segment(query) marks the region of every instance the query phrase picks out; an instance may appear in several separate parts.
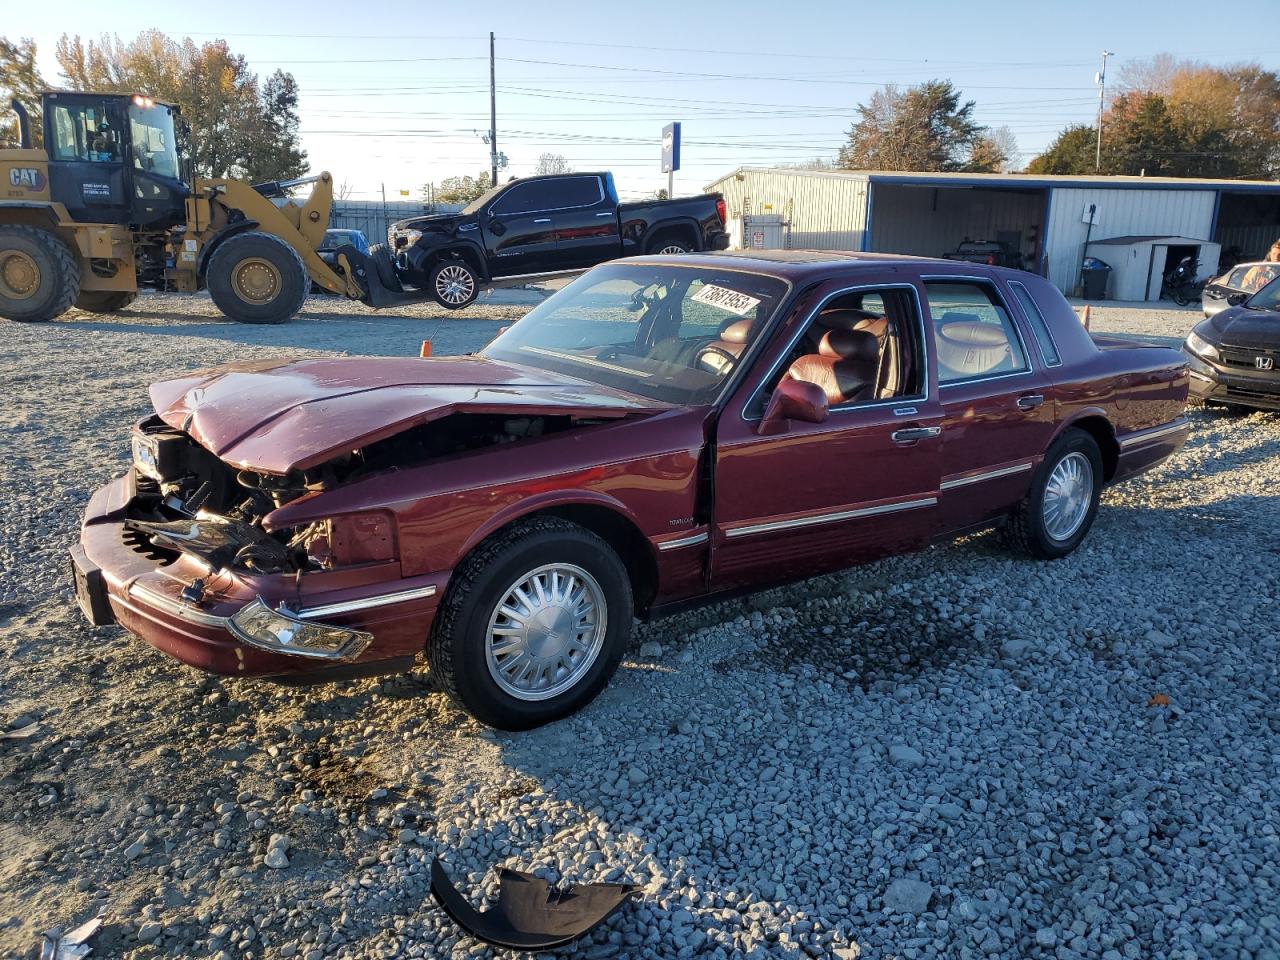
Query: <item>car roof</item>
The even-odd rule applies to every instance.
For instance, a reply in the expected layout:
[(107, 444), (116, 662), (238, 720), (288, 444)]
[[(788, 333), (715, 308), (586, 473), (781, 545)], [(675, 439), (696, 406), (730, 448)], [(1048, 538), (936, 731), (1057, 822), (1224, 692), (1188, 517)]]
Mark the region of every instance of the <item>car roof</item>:
[(937, 272), (959, 276), (988, 275), (1023, 273), (989, 265), (954, 261), (940, 258), (881, 253), (814, 250), (752, 250), (709, 253), (634, 257), (612, 262), (641, 262), (677, 264), (707, 267), (726, 266), (773, 276), (790, 281), (804, 281), (831, 276), (855, 275), (897, 267), (907, 268), (913, 274)]

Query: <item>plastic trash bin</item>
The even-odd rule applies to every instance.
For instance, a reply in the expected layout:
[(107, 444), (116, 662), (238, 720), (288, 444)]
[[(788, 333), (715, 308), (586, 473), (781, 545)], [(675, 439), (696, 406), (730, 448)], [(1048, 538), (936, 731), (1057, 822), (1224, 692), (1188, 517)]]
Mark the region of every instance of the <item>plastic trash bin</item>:
[(1082, 273), (1083, 298), (1087, 300), (1102, 300), (1106, 298), (1107, 286), (1112, 267), (1103, 261), (1093, 257), (1087, 257), (1083, 262)]

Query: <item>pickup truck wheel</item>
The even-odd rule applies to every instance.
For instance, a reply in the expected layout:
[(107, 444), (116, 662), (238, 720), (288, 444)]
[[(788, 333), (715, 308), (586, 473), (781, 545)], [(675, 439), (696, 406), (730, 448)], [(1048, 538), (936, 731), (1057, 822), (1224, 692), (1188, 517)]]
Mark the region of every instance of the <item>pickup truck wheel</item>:
[(228, 237), (210, 256), (206, 276), (207, 286), (215, 303), (224, 315), (238, 322), (254, 324), (280, 324), (294, 316), (303, 305), (311, 285), (309, 276), (300, 256), (287, 242), (274, 235), (257, 230)]
[(663, 255), (674, 254), (684, 254), (690, 252), (690, 247), (687, 240), (676, 234), (667, 234), (656, 237), (650, 244), (648, 250), (649, 254)]
[(78, 260), (69, 247), (49, 231), (23, 225), (0, 227), (0, 316), (17, 322), (38, 322), (53, 319), (68, 310), (79, 296), (80, 273)]
[(604, 540), (582, 527), (557, 518), (543, 517), (515, 524), (484, 541), (456, 570), (437, 617), (428, 648), (429, 667), (448, 695), (484, 724), (506, 730), (530, 729), (571, 714), (593, 700), (615, 672), (630, 637), (633, 613), (632, 590), (624, 564)]
[(1012, 545), (1038, 559), (1058, 559), (1070, 553), (1084, 540), (1096, 516), (1102, 487), (1103, 466), (1099, 448), (1092, 436), (1082, 430), (1072, 429), (1064, 433), (1050, 448), (1035, 474), (1029, 494), (1014, 511), (1005, 529), (1007, 538)]
[(441, 261), (431, 268), (428, 279), (430, 291), (435, 300), (447, 309), (462, 309), (473, 303), (479, 293), (479, 279), (475, 271), (466, 261), (459, 259), (448, 259)]

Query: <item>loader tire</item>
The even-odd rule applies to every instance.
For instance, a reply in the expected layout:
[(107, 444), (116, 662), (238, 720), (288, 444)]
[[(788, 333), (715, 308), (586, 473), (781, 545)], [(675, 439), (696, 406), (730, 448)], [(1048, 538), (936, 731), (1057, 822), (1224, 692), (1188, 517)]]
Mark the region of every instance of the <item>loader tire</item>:
[(0, 227), (0, 316), (18, 322), (40, 322), (55, 318), (70, 308), (80, 294), (80, 267), (75, 254), (56, 236), (45, 230), (29, 226), (14, 225)]
[(136, 291), (81, 291), (74, 304), (77, 309), (88, 312), (104, 314), (113, 313), (131, 304), (137, 297)]
[(224, 315), (238, 322), (256, 324), (280, 324), (294, 316), (304, 303), (310, 287), (310, 279), (300, 256), (285, 240), (257, 230), (232, 236), (224, 241), (210, 257), (206, 274), (206, 285), (215, 303)]

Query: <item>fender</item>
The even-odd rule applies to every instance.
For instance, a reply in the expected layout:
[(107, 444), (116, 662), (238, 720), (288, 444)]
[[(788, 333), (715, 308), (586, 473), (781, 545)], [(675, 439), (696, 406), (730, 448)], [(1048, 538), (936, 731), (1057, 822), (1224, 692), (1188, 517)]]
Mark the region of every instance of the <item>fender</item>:
[(197, 257), (196, 270), (197, 277), (203, 282), (208, 259), (221, 243), (231, 236), (240, 233), (255, 229), (260, 225), (257, 220), (245, 219), (235, 223), (226, 225), (211, 237), (202, 247)]
[(484, 251), (479, 244), (473, 241), (451, 239), (447, 244), (439, 247), (422, 248), (421, 269), (424, 274), (437, 260), (459, 253), (467, 254), (483, 280), (492, 279)]
[(589, 490), (566, 488), (542, 492), (529, 496), (491, 516), (473, 532), (463, 545), (455, 562), (455, 566), (482, 541), (499, 530), (525, 517), (557, 507), (570, 506), (586, 506), (604, 508), (624, 519), (647, 544), (651, 560), (656, 564), (658, 554), (652, 543), (641, 531), (641, 527), (633, 513), (620, 501), (605, 494)]
[(672, 229), (688, 230), (693, 236), (693, 252), (698, 252), (704, 249), (704, 238), (701, 226), (697, 220), (690, 216), (677, 216), (662, 219), (654, 222), (647, 227), (637, 241), (646, 244), (654, 236), (662, 231)]

